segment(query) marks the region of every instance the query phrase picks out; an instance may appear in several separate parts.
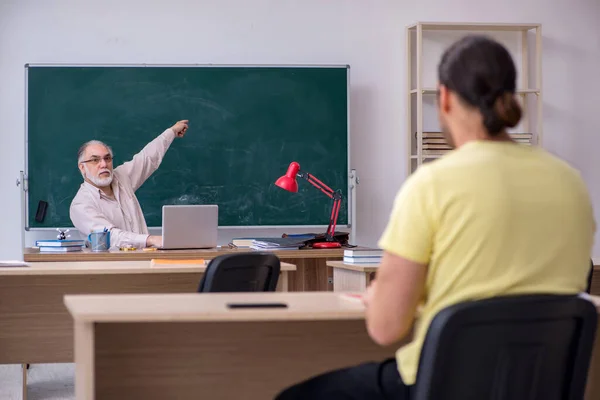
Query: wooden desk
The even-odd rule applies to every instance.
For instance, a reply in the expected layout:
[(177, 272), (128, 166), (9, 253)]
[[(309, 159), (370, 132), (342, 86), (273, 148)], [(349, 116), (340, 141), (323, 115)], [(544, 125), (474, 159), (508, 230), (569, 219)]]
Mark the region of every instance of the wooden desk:
[[(336, 293), (315, 293), (239, 294), (209, 294), (205, 296), (182, 295), (66, 296), (65, 302), (75, 321), (76, 399), (146, 399), (196, 399), (206, 397), (212, 400), (231, 399), (272, 399), (279, 390), (314, 374), (370, 360), (377, 360), (393, 356), (394, 348), (381, 348), (373, 343), (366, 334), (362, 304), (340, 298)], [(225, 305), (230, 302), (267, 301), (280, 301), (289, 304), (289, 309), (262, 309), (230, 310)]]
[[(379, 265), (365, 265), (347, 264), (342, 261), (327, 261), (327, 266), (333, 268), (333, 290), (337, 292), (352, 291), (356, 291), (363, 292), (374, 278)], [(593, 259), (594, 267), (594, 273), (592, 277), (592, 281), (590, 293), (596, 296), (600, 296), (600, 258)]]
[[(295, 271), (289, 273), (289, 291), (333, 291), (333, 273), (331, 268), (326, 265), (327, 260), (338, 260), (343, 258), (343, 248), (336, 249), (311, 249), (276, 251), (272, 252), (283, 261), (297, 266)], [(23, 252), (24, 261), (29, 262), (110, 261), (134, 261), (149, 260), (153, 258), (182, 259), (198, 258), (211, 259), (223, 254), (255, 251), (248, 249), (238, 249), (222, 248), (202, 250), (166, 250), (149, 252), (140, 250), (127, 252), (115, 250), (109, 252), (97, 253), (92, 252), (87, 249), (81, 252), (65, 253), (41, 253), (38, 249), (30, 248), (25, 248)]]
[[(360, 302), (343, 299), (336, 293), (289, 293), (261, 294), (243, 295), (212, 294), (205, 296), (181, 295), (161, 295), (65, 296), (65, 304), (75, 319), (76, 400), (91, 400), (143, 398), (147, 400), (171, 398), (196, 399), (204, 393), (210, 393), (210, 399), (269, 399), (285, 387), (319, 373), (372, 360), (380, 360), (393, 356), (395, 348), (380, 348), (372, 343), (365, 331), (363, 308)], [(585, 400), (600, 400), (600, 329), (598, 331)], [(227, 302), (281, 301), (289, 304), (289, 309), (265, 309), (231, 310), (226, 307)], [(600, 312), (600, 298), (594, 298)]]
[(375, 278), (375, 274), (379, 266), (378, 264), (365, 265), (349, 264), (345, 263), (342, 261), (328, 261), (327, 265), (333, 268), (333, 292), (364, 292), (371, 281)]
[[(127, 262), (76, 262), (32, 263), (30, 267), (0, 268), (0, 364), (73, 362), (73, 338), (72, 319), (63, 303), (63, 296), (69, 294), (153, 293), (194, 293), (197, 289), (206, 265), (150, 267), (150, 261), (131, 261)], [(283, 262), (278, 290), (286, 290), (288, 273), (295, 270), (295, 266)]]
[(591, 290), (591, 294), (598, 296), (600, 296), (600, 258), (594, 258), (592, 259), (594, 267), (592, 279)]

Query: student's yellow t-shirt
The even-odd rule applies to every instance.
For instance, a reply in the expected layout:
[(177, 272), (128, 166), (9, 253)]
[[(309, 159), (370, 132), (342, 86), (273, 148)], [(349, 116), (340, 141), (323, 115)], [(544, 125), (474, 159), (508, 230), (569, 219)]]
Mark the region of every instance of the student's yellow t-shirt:
[(389, 222), (378, 244), (385, 251), (428, 266), (425, 291), (412, 342), (398, 350), (396, 356), (399, 370), (405, 384), (413, 384), (416, 379), (421, 347), (430, 322), (441, 309), (461, 301), (504, 295), (531, 293), (576, 293), (585, 290), (595, 229), (592, 207), (586, 187), (577, 171), (542, 149), (508, 142), (471, 141), (438, 160), (423, 165), (409, 177), (397, 195)]

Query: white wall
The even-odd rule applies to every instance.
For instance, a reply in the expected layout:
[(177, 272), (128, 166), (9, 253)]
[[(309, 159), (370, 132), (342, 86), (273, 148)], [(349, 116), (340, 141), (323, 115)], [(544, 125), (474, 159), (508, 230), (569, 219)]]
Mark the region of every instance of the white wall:
[[(21, 258), (20, 190), (14, 183), (24, 165), (24, 63), (350, 63), (352, 70), (351, 114), (352, 168), (357, 168), (360, 178), (357, 208), (357, 243), (374, 246), (386, 222), (394, 196), (406, 175), (405, 92), (405, 26), (416, 21), (505, 22), (534, 22), (543, 24), (544, 47), (543, 74), (545, 147), (581, 168), (594, 200), (597, 218), (600, 222), (600, 157), (594, 157), (600, 144), (597, 129), (600, 124), (600, 81), (597, 76), (600, 65), (600, 3), (596, 0), (507, 0), (503, 2), (487, 0), (423, 0), (417, 1), (395, 0), (172, 0), (168, 1), (126, 0), (0, 0), (0, 121), (2, 144), (0, 151), (0, 219), (4, 222), (0, 234), (0, 258)], [(600, 246), (597, 238), (594, 255), (600, 255)]]

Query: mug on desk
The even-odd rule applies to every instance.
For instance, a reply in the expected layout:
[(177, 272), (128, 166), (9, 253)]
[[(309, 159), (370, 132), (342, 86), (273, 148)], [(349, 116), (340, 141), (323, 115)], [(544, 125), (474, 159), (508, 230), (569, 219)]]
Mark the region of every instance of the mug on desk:
[(97, 252), (104, 251), (108, 251), (110, 247), (110, 231), (104, 230), (94, 231), (88, 235), (88, 240), (90, 243), (91, 251)]

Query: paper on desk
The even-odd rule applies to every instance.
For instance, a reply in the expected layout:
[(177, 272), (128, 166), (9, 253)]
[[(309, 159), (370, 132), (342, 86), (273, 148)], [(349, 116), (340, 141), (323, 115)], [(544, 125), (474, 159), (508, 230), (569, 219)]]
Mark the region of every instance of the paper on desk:
[(363, 295), (362, 294), (352, 293), (343, 293), (339, 295), (341, 296), (340, 297), (347, 300), (358, 302), (362, 302)]
[(170, 265), (186, 265), (195, 266), (199, 264), (204, 266), (205, 260), (203, 259), (151, 259), (151, 266)]
[(25, 262), (17, 260), (0, 260), (0, 267), (28, 267), (29, 265)]

